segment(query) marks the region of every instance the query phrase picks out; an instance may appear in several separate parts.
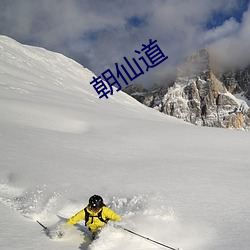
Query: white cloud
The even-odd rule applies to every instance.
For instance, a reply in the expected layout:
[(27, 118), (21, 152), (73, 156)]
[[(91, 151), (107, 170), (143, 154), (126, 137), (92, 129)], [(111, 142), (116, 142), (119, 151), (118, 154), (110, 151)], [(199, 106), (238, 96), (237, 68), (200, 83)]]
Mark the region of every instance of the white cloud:
[[(146, 77), (140, 77), (140, 81), (146, 82), (158, 75), (163, 75), (170, 68), (187, 56), (206, 45), (213, 43), (215, 48), (221, 46), (218, 41), (230, 47), (229, 43), (236, 43), (235, 38), (229, 35), (239, 33), (240, 40), (249, 36), (248, 26), (238, 23), (233, 19), (224, 22), (221, 26), (209, 31), (203, 29), (215, 11), (222, 11), (229, 14), (238, 4), (237, 0), (199, 0), (184, 0), (180, 1), (170, 0), (114, 0), (74, 0), (70, 1), (64, 0), (51, 0), (37, 1), (29, 0), (15, 1), (1, 0), (0, 5), (0, 33), (8, 35), (20, 41), (34, 43), (52, 50), (58, 51), (76, 59), (95, 72), (99, 74), (123, 60), (124, 56), (131, 58), (136, 56), (133, 50), (141, 48), (142, 43), (147, 44), (150, 39), (157, 40), (162, 50), (169, 58), (165, 63), (148, 72)], [(139, 27), (129, 25), (128, 21), (133, 15), (145, 20)], [(245, 30), (246, 35), (240, 33), (238, 29)], [(246, 14), (244, 24), (248, 20)]]
[(212, 29), (204, 31), (204, 34), (201, 35), (201, 39), (200, 40), (201, 44), (210, 44), (215, 41), (217, 41), (221, 39), (233, 35), (231, 34), (235, 34), (238, 30), (240, 26), (240, 25), (233, 17), (228, 20), (224, 21), (224, 22), (222, 25)]
[(216, 61), (220, 64), (231, 67), (240, 66), (245, 66), (250, 64), (250, 57), (249, 53), (250, 49), (250, 8), (245, 12), (241, 23), (239, 23), (237, 29), (236, 29), (225, 37), (221, 39), (216, 40), (215, 42), (210, 45), (210, 49), (215, 57)]

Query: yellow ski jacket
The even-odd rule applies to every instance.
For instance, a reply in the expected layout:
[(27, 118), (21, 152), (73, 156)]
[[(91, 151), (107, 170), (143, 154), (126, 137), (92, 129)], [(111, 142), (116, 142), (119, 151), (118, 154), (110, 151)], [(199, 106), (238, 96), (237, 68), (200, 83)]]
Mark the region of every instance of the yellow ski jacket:
[[(109, 208), (105, 206), (103, 206), (99, 211), (95, 212), (91, 211), (88, 207), (85, 208), (89, 214), (89, 216), (88, 221), (85, 221), (86, 224), (92, 233), (94, 233), (96, 232), (106, 224), (104, 221), (109, 221), (108, 220), (116, 221), (120, 222), (121, 221), (121, 217), (112, 210)], [(73, 216), (67, 221), (67, 224), (69, 224), (73, 225), (80, 221), (81, 220), (85, 220), (85, 210), (83, 209)], [(98, 213), (99, 215), (101, 210), (102, 211), (101, 214), (103, 221), (98, 218)]]

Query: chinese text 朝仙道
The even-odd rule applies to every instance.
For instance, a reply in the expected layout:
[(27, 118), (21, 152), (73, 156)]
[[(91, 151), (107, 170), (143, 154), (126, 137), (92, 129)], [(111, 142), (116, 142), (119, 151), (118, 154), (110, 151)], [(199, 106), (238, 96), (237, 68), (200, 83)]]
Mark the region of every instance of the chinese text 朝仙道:
[[(115, 62), (116, 70), (115, 74), (109, 69), (105, 71), (101, 74), (102, 76), (95, 77), (95, 75), (90, 83), (92, 85), (99, 96), (100, 99), (104, 97), (108, 100), (108, 95), (113, 95), (113, 86), (117, 85), (116, 86), (116, 90), (117, 92), (122, 89), (121, 84), (121, 80), (127, 85), (129, 85), (129, 80), (131, 82), (144, 73), (143, 69), (144, 69), (146, 65), (146, 72), (151, 68), (155, 67), (167, 59), (169, 58), (165, 55), (157, 44), (157, 40), (153, 41), (153, 43), (151, 38), (148, 45), (142, 44), (142, 49), (139, 51), (135, 49), (135, 53), (141, 55), (137, 60), (133, 58), (129, 61), (125, 56), (124, 59), (126, 63), (126, 67), (123, 64), (119, 65)], [(138, 61), (143, 62), (143, 68), (139, 65)], [(135, 65), (133, 68), (131, 60)], [(127, 71), (129, 67), (130, 71)], [(102, 78), (105, 80), (104, 82)], [(147, 59), (146, 61), (145, 56)]]

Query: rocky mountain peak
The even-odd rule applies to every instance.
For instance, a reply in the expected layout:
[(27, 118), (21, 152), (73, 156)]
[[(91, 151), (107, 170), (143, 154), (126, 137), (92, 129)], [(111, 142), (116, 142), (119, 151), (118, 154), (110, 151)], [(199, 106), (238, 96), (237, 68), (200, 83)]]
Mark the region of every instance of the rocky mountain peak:
[(189, 57), (185, 60), (185, 62), (180, 65), (177, 70), (177, 77), (193, 77), (197, 75), (200, 75), (205, 74), (209, 69), (210, 71), (210, 64), (209, 53), (207, 49), (201, 49), (201, 50)]
[(243, 129), (250, 129), (250, 110), (246, 101), (237, 98), (232, 94), (239, 93), (244, 93), (246, 97), (249, 92), (250, 79), (250, 67), (246, 70), (226, 72), (218, 74), (213, 72), (212, 68), (209, 51), (204, 48), (193, 55), (189, 57), (178, 67), (176, 79), (171, 86), (167, 86), (155, 87), (148, 91), (143, 90), (142, 92), (130, 93), (134, 98), (148, 106), (156, 109), (168, 115), (174, 116), (197, 125), (216, 127)]

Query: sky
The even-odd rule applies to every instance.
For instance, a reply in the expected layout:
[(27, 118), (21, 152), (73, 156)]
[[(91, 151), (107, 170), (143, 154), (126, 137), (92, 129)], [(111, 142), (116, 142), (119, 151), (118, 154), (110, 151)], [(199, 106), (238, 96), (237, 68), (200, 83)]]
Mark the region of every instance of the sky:
[(115, 63), (124, 64), (124, 56), (129, 60), (133, 58), (139, 59), (139, 55), (134, 50), (140, 51), (143, 44), (148, 45), (150, 39), (157, 40), (157, 44), (168, 59), (137, 78), (133, 83), (140, 83), (147, 87), (156, 82), (165, 81), (172, 71), (181, 61), (201, 48), (210, 48), (219, 63), (227, 65), (247, 65), (250, 61), (249, 55), (250, 45), (250, 15), (249, 0), (159, 0), (74, 0), (70, 1), (64, 0), (46, 0), (42, 1), (22, 0), (0, 0), (0, 34), (9, 36), (22, 43), (39, 46), (61, 53), (77, 61), (94, 72), (98, 76), (108, 69), (115, 70)]

